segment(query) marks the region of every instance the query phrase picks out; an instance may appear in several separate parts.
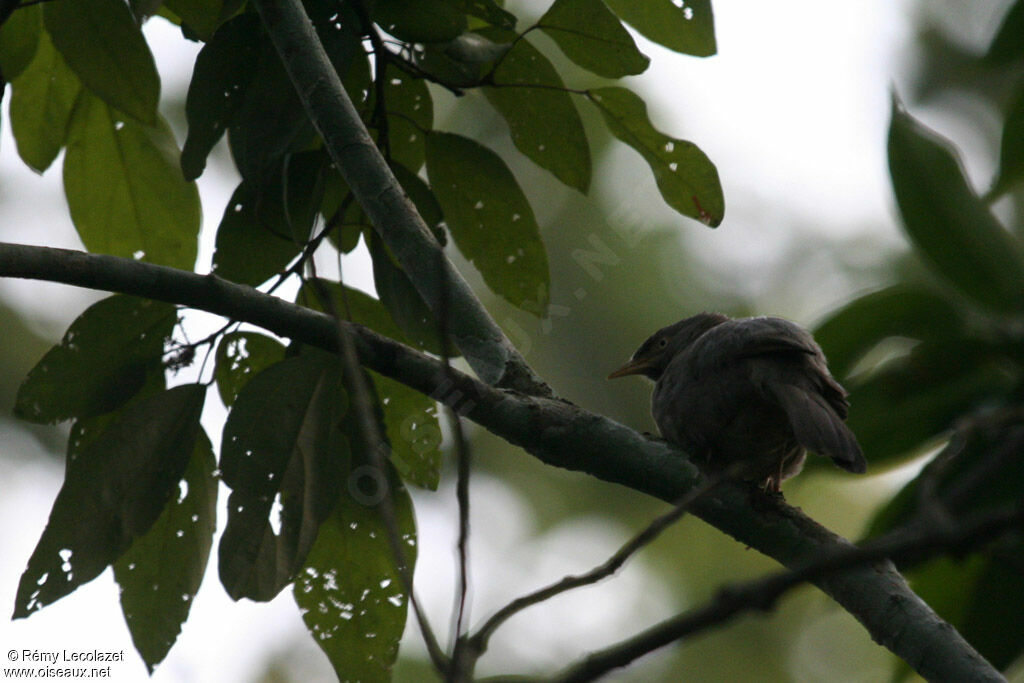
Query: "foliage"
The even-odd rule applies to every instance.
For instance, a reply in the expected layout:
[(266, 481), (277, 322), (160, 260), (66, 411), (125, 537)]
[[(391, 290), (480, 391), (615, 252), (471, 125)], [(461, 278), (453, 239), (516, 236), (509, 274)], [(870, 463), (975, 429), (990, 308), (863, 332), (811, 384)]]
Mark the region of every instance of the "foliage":
[[(230, 325), (195, 345), (180, 340), (176, 307), (115, 295), (88, 308), (31, 372), (19, 391), (16, 414), (37, 422), (73, 421), (65, 483), (19, 587), (15, 616), (22, 617), (66, 595), (111, 565), (122, 590), (122, 608), (137, 649), (151, 670), (171, 649), (204, 574), (213, 539), (218, 478), (231, 489), (226, 524), (218, 543), (220, 579), (230, 597), (269, 601), (290, 583), (308, 626), (342, 677), (386, 679), (397, 655), (408, 602), (381, 508), (361, 488), (366, 470), (376, 471), (339, 360)], [(64, 148), (64, 185), (72, 220), (86, 249), (184, 269), (195, 267), (200, 211), (197, 185), (211, 150), (225, 135), (241, 180), (217, 225), (213, 272), (224, 279), (273, 290), (287, 277), (304, 279), (298, 303), (363, 324), (384, 335), (436, 354), (446, 348), (433, 313), (363, 214), (314, 130), (254, 7), (241, 0), (167, 0), (163, 3), (88, 0), (26, 4), (8, 15), (0, 31), (0, 70), (12, 85), (10, 122), (22, 161), (41, 174)], [(614, 135), (642, 153), (668, 205), (713, 227), (725, 208), (716, 169), (696, 146), (654, 130), (639, 96), (622, 87), (573, 88), (529, 34), (543, 31), (572, 62), (601, 79), (641, 74), (649, 64), (621, 20), (677, 51), (703, 56), (715, 52), (710, 3), (651, 11), (600, 0), (556, 0), (536, 23), (526, 26), (494, 0), (305, 1), (323, 47), (384, 156), (438, 240), (449, 241), (476, 267), (488, 287), (513, 305), (543, 319), (549, 310), (549, 261), (534, 210), (505, 159), (476, 140), (434, 127), (433, 98), (478, 89), (506, 122), (518, 152), (567, 186), (587, 193), (593, 174), (590, 144), (576, 101), (592, 102)], [(432, 489), (439, 484), (441, 435), (434, 401), (388, 378), (367, 374), (373, 416), (388, 445), (389, 459), (377, 483), (387, 489), (410, 569), (415, 558), (415, 525), (404, 482)], [(180, 151), (159, 112), (160, 78), (140, 26), (147, 21), (172, 21), (187, 39), (202, 42), (183, 109), (189, 132)], [(378, 300), (343, 285), (316, 279), (309, 260), (315, 250), (349, 252), (362, 237), (371, 251)], [(198, 422), (208, 385), (188, 384), (166, 389), (165, 378), (202, 355), (214, 352), (212, 380), (229, 411), (217, 460)]]
[[(989, 205), (1024, 179), (1020, 161), (1022, 84), (1011, 79), (1004, 119), (999, 166), (989, 192), (981, 197), (972, 187), (954, 145), (916, 120), (894, 96), (888, 142), (889, 167), (896, 200), (908, 238), (926, 271), (865, 295), (832, 314), (815, 332), (837, 373), (851, 390), (851, 423), (874, 468), (897, 466), (945, 444), (945, 449), (877, 513), (869, 533), (873, 536), (925, 519), (952, 519), (1019, 500), (1024, 481), (1024, 462), (1018, 457), (1024, 421), (1020, 403), (1024, 386), (1024, 344), (1020, 335), (1024, 298), (1024, 225), (1009, 232), (995, 216)], [(1024, 563), (1024, 547), (1017, 537), (965, 556), (906, 567), (914, 589), (999, 669), (1011, 665), (1024, 651), (1019, 572)], [(1024, 1), (1013, 4), (986, 55), (972, 58), (975, 68), (995, 73), (1022, 64), (1024, 49), (1019, 25), (1024, 13)]]

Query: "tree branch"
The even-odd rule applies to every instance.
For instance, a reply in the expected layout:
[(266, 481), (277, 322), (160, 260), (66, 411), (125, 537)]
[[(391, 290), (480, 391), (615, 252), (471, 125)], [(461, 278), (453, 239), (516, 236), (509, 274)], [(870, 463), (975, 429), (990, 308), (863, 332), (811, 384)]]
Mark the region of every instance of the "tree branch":
[[(458, 409), (463, 415), (549, 464), (583, 472), (672, 502), (706, 481), (683, 454), (662, 441), (648, 438), (616, 422), (563, 401), (497, 389), (453, 369), (445, 370), (443, 363), (353, 323), (351, 331), (361, 363)], [(45, 280), (136, 295), (195, 308), (259, 326), (276, 334), (337, 352), (338, 331), (332, 318), (211, 275), (204, 276), (122, 258), (57, 249), (0, 243), (0, 276)], [(962, 680), (1002, 680), (1001, 676), (951, 627), (913, 593), (888, 560), (869, 567), (858, 566), (811, 579), (860, 621), (875, 640), (895, 653), (927, 679)], [(744, 543), (795, 569), (854, 546), (781, 501), (762, 502), (752, 509), (750, 489), (739, 484), (724, 482), (692, 505), (692, 513)]]
[(868, 565), (885, 559), (902, 562), (908, 559), (918, 561), (954, 550), (962, 553), (968, 548), (977, 548), (1024, 523), (1024, 505), (1018, 504), (979, 514), (961, 522), (937, 527), (931, 518), (924, 519), (869, 542), (859, 548), (847, 548), (824, 556), (800, 568), (772, 575), (740, 585), (721, 588), (715, 598), (705, 605), (668, 619), (621, 643), (592, 654), (554, 678), (559, 683), (579, 683), (595, 679), (670, 643), (717, 626), (744, 612), (770, 610), (785, 593), (802, 584), (852, 567)]
[(444, 255), (441, 247), (401, 187), (374, 143), (326, 55), (313, 27), (298, 0), (254, 0), (264, 24), (312, 122), (320, 134), (331, 158), (374, 226), (431, 310), (437, 315), (442, 294), (451, 297), (448, 304), (450, 331), (455, 343), (479, 377), (486, 383), (535, 395), (550, 396), (552, 391), (533, 371), (472, 292), (467, 283)]

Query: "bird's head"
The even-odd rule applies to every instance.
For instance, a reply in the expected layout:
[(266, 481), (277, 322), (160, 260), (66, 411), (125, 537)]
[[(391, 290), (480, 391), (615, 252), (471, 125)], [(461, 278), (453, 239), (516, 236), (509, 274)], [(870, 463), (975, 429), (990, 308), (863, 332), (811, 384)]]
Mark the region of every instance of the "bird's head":
[(705, 312), (685, 319), (659, 330), (649, 337), (637, 350), (628, 362), (608, 376), (609, 379), (638, 374), (657, 381), (675, 356), (712, 328), (730, 319), (722, 314)]

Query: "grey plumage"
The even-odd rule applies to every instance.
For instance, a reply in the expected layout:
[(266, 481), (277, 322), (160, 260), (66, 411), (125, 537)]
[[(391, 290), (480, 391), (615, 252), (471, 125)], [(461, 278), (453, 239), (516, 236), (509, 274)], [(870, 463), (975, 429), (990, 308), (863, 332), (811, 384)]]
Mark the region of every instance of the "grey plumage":
[(739, 462), (745, 463), (745, 478), (761, 481), (766, 487), (777, 491), (783, 480), (800, 472), (807, 450), (829, 457), (841, 468), (857, 473), (866, 471), (866, 462), (855, 437), (844, 422), (848, 407), (845, 391), (829, 373), (822, 350), (807, 331), (790, 321), (769, 317), (734, 319), (715, 313), (702, 313), (662, 329), (645, 341), (625, 366), (611, 375), (642, 374), (656, 381), (651, 410), (663, 437), (683, 448), (704, 465), (718, 470)]

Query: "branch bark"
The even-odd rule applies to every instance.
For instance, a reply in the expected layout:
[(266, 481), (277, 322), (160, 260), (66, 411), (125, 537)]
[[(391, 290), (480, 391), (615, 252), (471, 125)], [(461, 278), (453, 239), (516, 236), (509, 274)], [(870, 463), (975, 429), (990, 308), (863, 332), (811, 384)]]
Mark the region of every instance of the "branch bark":
[[(363, 364), (457, 409), (461, 414), (551, 465), (583, 472), (672, 502), (706, 481), (680, 451), (606, 418), (560, 400), (497, 389), (359, 325), (350, 324), (359, 357)], [(276, 334), (333, 351), (339, 350), (336, 322), (324, 315), (221, 279), (115, 257), (57, 249), (0, 243), (0, 277), (30, 278), (136, 295), (199, 309), (259, 326)], [(929, 680), (996, 681), (1004, 679), (955, 630), (914, 594), (889, 560), (867, 567), (856, 567), (812, 578), (813, 582), (857, 618), (875, 639)], [(752, 508), (749, 489), (726, 481), (693, 504), (693, 513), (741, 542), (770, 556), (792, 570), (855, 546), (781, 501)]]
[(488, 384), (536, 395), (551, 396), (551, 389), (533, 371), (495, 322), (451, 263), (407, 196), (374, 143), (330, 62), (309, 19), (298, 0), (256, 0), (255, 4), (311, 121), (319, 132), (332, 159), (376, 230), (400, 263), (421, 296), (436, 315), (442, 310), (441, 297), (446, 295), (449, 329), (455, 343), (478, 376)]

